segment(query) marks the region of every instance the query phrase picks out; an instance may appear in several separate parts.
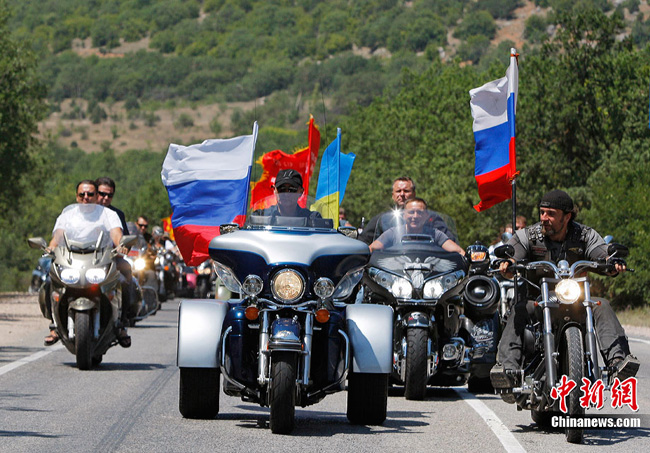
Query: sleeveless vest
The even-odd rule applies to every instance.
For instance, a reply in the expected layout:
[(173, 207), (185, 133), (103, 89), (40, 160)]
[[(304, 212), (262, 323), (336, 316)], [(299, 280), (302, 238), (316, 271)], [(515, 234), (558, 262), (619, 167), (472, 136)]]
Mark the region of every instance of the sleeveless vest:
[(579, 260), (585, 259), (587, 236), (590, 228), (580, 224), (574, 221), (570, 221), (568, 228), (567, 235), (563, 242), (553, 242), (543, 235), (541, 222), (526, 228), (526, 234), (529, 244), (529, 259), (536, 261), (544, 260), (556, 263), (563, 259), (567, 260), (571, 264)]

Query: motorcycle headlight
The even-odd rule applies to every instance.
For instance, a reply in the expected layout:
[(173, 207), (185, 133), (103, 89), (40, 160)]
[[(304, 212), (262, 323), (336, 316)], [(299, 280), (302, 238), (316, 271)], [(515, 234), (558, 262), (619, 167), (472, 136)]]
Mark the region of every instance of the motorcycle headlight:
[(275, 297), (285, 303), (289, 303), (297, 301), (303, 295), (305, 287), (305, 283), (301, 274), (294, 270), (290, 269), (284, 269), (275, 274), (272, 280), (271, 288)]
[(333, 282), (328, 278), (323, 277), (318, 279), (314, 285), (314, 294), (321, 299), (326, 299), (330, 297), (333, 293), (335, 288)]
[(216, 273), (228, 290), (235, 293), (240, 293), (242, 292), (240, 283), (230, 268), (221, 264), (217, 262), (214, 262), (214, 265)]
[(392, 293), (394, 297), (398, 298), (407, 299), (412, 297), (412, 286), (409, 281), (396, 275), (385, 272), (375, 268), (370, 268), (369, 273), (370, 277), (377, 283)]
[(66, 284), (75, 284), (79, 282), (81, 275), (79, 269), (65, 268), (60, 271), (60, 277), (62, 282)]
[(242, 289), (245, 294), (251, 296), (255, 296), (259, 294), (263, 288), (263, 280), (259, 276), (251, 274), (252, 275), (247, 276), (244, 281), (242, 285)]
[(146, 262), (144, 258), (137, 258), (134, 263), (133, 265), (133, 269), (136, 271), (141, 271), (145, 268), (146, 264)]
[(579, 283), (574, 280), (570, 279), (565, 279), (556, 284), (555, 291), (557, 297), (561, 303), (571, 304), (577, 301), (581, 294), (581, 289)]
[(101, 283), (105, 280), (106, 276), (106, 269), (94, 268), (87, 270), (85, 275), (88, 282), (92, 284), (97, 284)]
[(332, 298), (338, 300), (345, 299), (350, 296), (350, 295), (354, 289), (363, 277), (363, 267), (359, 267), (359, 268), (348, 271), (345, 275), (339, 282), (333, 294), (332, 293)]
[(458, 281), (465, 275), (461, 270), (453, 273), (434, 278), (427, 281), (424, 286), (423, 293), (423, 297), (426, 299), (438, 299), (446, 292), (458, 284)]

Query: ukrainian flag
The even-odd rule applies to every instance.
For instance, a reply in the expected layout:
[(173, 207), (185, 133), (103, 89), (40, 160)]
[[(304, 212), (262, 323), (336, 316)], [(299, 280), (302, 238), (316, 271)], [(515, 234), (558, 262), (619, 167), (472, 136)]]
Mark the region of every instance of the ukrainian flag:
[(352, 153), (346, 154), (341, 153), (341, 129), (337, 128), (337, 138), (327, 147), (322, 157), (316, 194), (316, 200), (310, 209), (320, 212), (324, 218), (330, 218), (334, 220), (334, 227), (338, 228), (339, 217), (338, 213), (340, 204), (343, 199), (348, 179), (351, 173), (352, 167), (356, 156)]

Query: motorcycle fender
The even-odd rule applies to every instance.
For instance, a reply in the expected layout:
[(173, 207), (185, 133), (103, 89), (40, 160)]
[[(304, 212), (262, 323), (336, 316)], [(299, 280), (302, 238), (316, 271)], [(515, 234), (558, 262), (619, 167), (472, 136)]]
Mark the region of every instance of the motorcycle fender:
[(276, 349), (280, 349), (284, 350), (288, 349), (301, 351), (302, 347), (302, 342), (300, 333), (301, 329), (300, 323), (293, 319), (281, 318), (273, 321), (271, 328), (271, 333), (268, 346), (270, 350)]
[(45, 284), (47, 285), (42, 285), (39, 291), (38, 300), (40, 309), (43, 316), (47, 319), (52, 319), (51, 307), (51, 303), (49, 299), (51, 295), (49, 284)]
[(218, 368), (219, 349), (224, 319), (228, 311), (229, 307), (227, 302), (211, 299), (184, 299), (180, 301), (179, 312), (177, 355), (177, 366), (192, 368)]
[(346, 307), (346, 330), (350, 340), (352, 352), (352, 371), (356, 373), (387, 374), (392, 371), (393, 311), (391, 307), (386, 305), (362, 304), (354, 304)]
[(426, 313), (418, 312), (411, 312), (405, 317), (404, 322), (406, 327), (422, 328), (426, 328), (430, 327), (430, 322), (429, 318)]
[(70, 302), (68, 306), (69, 310), (74, 311), (87, 311), (96, 308), (96, 303), (89, 299), (80, 297), (80, 298), (74, 300)]

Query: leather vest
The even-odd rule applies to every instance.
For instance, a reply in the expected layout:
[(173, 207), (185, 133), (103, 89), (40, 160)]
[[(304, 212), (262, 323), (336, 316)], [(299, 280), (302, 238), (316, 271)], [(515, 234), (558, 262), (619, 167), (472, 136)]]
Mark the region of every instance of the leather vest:
[(587, 235), (590, 228), (573, 221), (571, 221), (569, 225), (566, 238), (563, 242), (552, 242), (542, 234), (542, 224), (538, 223), (526, 228), (526, 235), (529, 242), (529, 260), (536, 261), (544, 260), (556, 263), (563, 259), (567, 260), (571, 264), (579, 260), (585, 259), (586, 246)]

